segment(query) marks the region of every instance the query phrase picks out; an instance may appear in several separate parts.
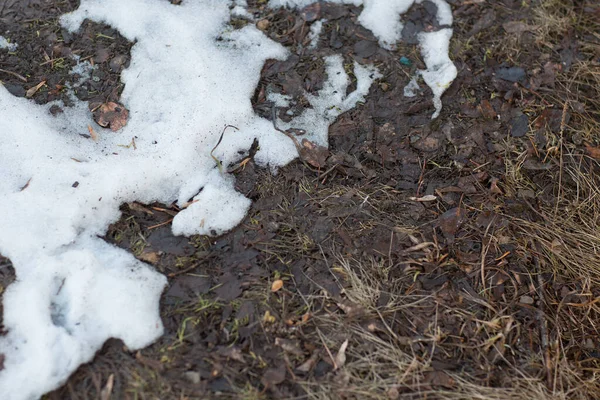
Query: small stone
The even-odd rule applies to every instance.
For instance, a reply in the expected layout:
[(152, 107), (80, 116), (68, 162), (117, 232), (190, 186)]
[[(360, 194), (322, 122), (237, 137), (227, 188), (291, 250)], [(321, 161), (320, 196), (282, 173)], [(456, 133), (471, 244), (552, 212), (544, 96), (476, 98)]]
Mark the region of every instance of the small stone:
[(270, 21), (266, 19), (261, 19), (263, 20), (259, 20), (256, 25), (259, 30), (263, 31), (267, 30), (270, 24)]
[(521, 296), (520, 301), (521, 304), (532, 305), (534, 304), (534, 300), (532, 297), (524, 295), (525, 296)]
[(201, 378), (200, 373), (193, 371), (188, 371), (183, 374), (185, 379), (186, 379), (193, 384), (197, 384), (200, 383)]

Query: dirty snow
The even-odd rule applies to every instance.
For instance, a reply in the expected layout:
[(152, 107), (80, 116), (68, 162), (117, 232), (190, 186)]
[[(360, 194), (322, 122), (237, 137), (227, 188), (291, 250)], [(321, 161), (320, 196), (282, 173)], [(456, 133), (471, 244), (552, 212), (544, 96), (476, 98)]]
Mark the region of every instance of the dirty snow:
[(325, 19), (321, 19), (323, 20), (318, 20), (313, 23), (310, 28), (308, 35), (309, 43), (308, 47), (309, 49), (313, 49), (317, 47), (321, 32), (323, 27), (323, 23), (328, 21)]
[[(417, 71), (418, 75), (422, 75), (425, 82), (431, 89), (434, 96), (433, 101), (435, 109), (432, 119), (437, 118), (441, 112), (442, 106), (441, 96), (452, 83), (457, 75), (457, 71), (448, 54), (450, 41), (453, 31), (449, 26), (454, 22), (450, 5), (444, 0), (428, 0), (435, 4), (437, 9), (436, 18), (439, 24), (444, 28), (437, 32), (424, 32), (419, 35), (419, 44), (427, 69)], [(345, 4), (363, 5), (363, 10), (359, 16), (358, 22), (373, 33), (378, 39), (381, 46), (389, 50), (394, 50), (401, 39), (404, 25), (400, 17), (405, 13), (415, 4), (421, 4), (424, 0), (328, 0), (329, 2)], [(270, 0), (269, 6), (273, 8), (279, 7), (300, 8), (316, 2), (313, 0)], [(416, 94), (418, 87), (417, 81), (414, 77), (405, 90), (405, 96), (409, 97)]]
[[(154, 0), (82, 0), (78, 10), (61, 18), (62, 27), (76, 32), (85, 18), (109, 24), (134, 43), (130, 67), (121, 74), (125, 87), (121, 100), (131, 113), (128, 124), (116, 134), (95, 124), (85, 103), (79, 102), (54, 118), (48, 111), (50, 105), (39, 106), (26, 99), (13, 97), (0, 84), (0, 207), (5, 210), (0, 231), (0, 253), (12, 260), (18, 278), (4, 293), (4, 325), (9, 333), (0, 339), (0, 353), (4, 355), (4, 368), (0, 373), (0, 392), (5, 400), (35, 399), (62, 384), (80, 364), (89, 361), (108, 338), (121, 338), (130, 350), (145, 347), (161, 335), (163, 330), (157, 308), (166, 279), (127, 252), (105, 242), (101, 237), (120, 216), (119, 205), (129, 201), (175, 203), (186, 208), (172, 221), (175, 234), (220, 234), (234, 227), (244, 218), (251, 201), (235, 191), (233, 177), (224, 172), (227, 166), (240, 160), (256, 138), (261, 144), (255, 162), (276, 169), (297, 157), (296, 147), (287, 136), (275, 130), (271, 121), (255, 116), (250, 101), (266, 59), (285, 59), (289, 52), (251, 25), (235, 31), (229, 24), (233, 6), (244, 8), (241, 1), (184, 1), (181, 6)], [(309, 137), (326, 146), (328, 125), (340, 114), (363, 100), (378, 73), (373, 67), (354, 64), (358, 89), (346, 96), (349, 80), (339, 55), (326, 59), (329, 79), (318, 96), (308, 97), (313, 107), (290, 124), (310, 130)], [(237, 127), (226, 129), (221, 142), (213, 154), (225, 168), (219, 168), (211, 154), (226, 124)], [(98, 133), (98, 142), (89, 138), (88, 125)], [(81, 64), (75, 72), (84, 74), (89, 66)], [(136, 147), (124, 147), (135, 138)]]
[(0, 36), (0, 49), (5, 49), (12, 52), (16, 50), (18, 46), (16, 43), (9, 42), (9, 40), (2, 36)]
[[(333, 55), (325, 58), (326, 71), (328, 78), (316, 96), (310, 94), (305, 91), (304, 95), (312, 107), (306, 109), (298, 116), (288, 123), (278, 120), (276, 125), (283, 130), (291, 128), (302, 129), (307, 133), (302, 137), (322, 146), (328, 146), (328, 127), (339, 115), (354, 107), (357, 102), (363, 102), (373, 80), (382, 77), (373, 66), (363, 66), (355, 62), (353, 72), (357, 79), (357, 88), (351, 93), (346, 95), (350, 80), (344, 70), (343, 59), (342, 55)], [(278, 94), (268, 94), (268, 100), (278, 104), (289, 106), (285, 102), (286, 98)]]
[(71, 84), (74, 87), (78, 87), (91, 78), (93, 72), (96, 67), (88, 61), (80, 61), (78, 56), (76, 56), (77, 63), (69, 72), (70, 75), (77, 75), (77, 80)]

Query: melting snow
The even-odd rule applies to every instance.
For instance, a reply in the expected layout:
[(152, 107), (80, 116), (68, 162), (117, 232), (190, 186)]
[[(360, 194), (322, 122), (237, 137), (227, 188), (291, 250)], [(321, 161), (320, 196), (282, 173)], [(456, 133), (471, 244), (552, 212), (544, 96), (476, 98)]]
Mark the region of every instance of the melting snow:
[[(435, 109), (432, 119), (437, 118), (442, 110), (441, 96), (457, 76), (457, 71), (448, 54), (450, 40), (454, 31), (450, 28), (444, 28), (437, 32), (424, 32), (419, 35), (419, 42), (421, 50), (427, 69), (416, 73), (422, 75), (425, 82), (431, 89), (434, 95), (433, 101)], [(334, 3), (361, 5), (365, 6), (359, 16), (358, 22), (373, 33), (379, 40), (379, 44), (386, 49), (393, 50), (402, 37), (403, 24), (400, 16), (405, 13), (415, 4), (421, 4), (424, 0), (328, 0)], [(445, 0), (426, 0), (435, 4), (437, 8), (436, 18), (442, 27), (449, 26), (453, 23), (452, 9)], [(270, 0), (269, 7), (280, 7), (301, 8), (313, 3), (313, 0)], [(418, 87), (416, 79), (411, 81), (405, 92), (410, 97), (415, 94)]]
[(12, 43), (8, 41), (5, 37), (1, 36), (0, 37), (0, 49), (6, 49), (9, 51), (14, 51), (16, 50), (18, 46), (16, 43)]
[(310, 41), (308, 47), (309, 49), (313, 49), (317, 47), (320, 35), (323, 27), (323, 23), (327, 21), (328, 20), (317, 20), (311, 25), (310, 30), (308, 34), (308, 38)]
[[(274, 129), (272, 122), (255, 116), (250, 101), (266, 59), (286, 59), (288, 51), (251, 25), (235, 31), (228, 23), (233, 12), (239, 15), (245, 8), (245, 1), (186, 1), (180, 6), (157, 0), (82, 0), (78, 10), (61, 18), (63, 27), (75, 32), (86, 18), (111, 25), (136, 44), (131, 48), (131, 65), (121, 74), (125, 87), (121, 100), (131, 113), (128, 124), (116, 134), (95, 124), (85, 103), (77, 102), (56, 117), (49, 115), (49, 105), (39, 106), (25, 99), (12, 97), (0, 84), (0, 208), (5, 210), (0, 231), (0, 252), (12, 260), (18, 278), (4, 293), (4, 325), (9, 333), (0, 339), (0, 353), (5, 355), (4, 368), (0, 373), (0, 392), (5, 400), (35, 399), (60, 385), (79, 365), (90, 360), (108, 337), (121, 338), (131, 350), (147, 346), (163, 333), (157, 305), (167, 279), (125, 251), (101, 240), (109, 225), (120, 217), (119, 206), (128, 201), (176, 203), (185, 208), (173, 221), (174, 234), (220, 234), (234, 227), (243, 219), (251, 202), (234, 189), (233, 177), (218, 168), (212, 154), (225, 166), (235, 163), (257, 138), (260, 144), (255, 162), (276, 169), (298, 156), (291, 139)], [(325, 59), (328, 78), (318, 96), (305, 95), (312, 106), (287, 124), (278, 120), (278, 127), (304, 128), (308, 139), (327, 146), (327, 129), (337, 116), (363, 101), (373, 80), (380, 76), (375, 67), (353, 64), (358, 88), (346, 95), (349, 80), (340, 55), (332, 55)], [(453, 78), (446, 52), (451, 28), (422, 37), (423, 54), (428, 68), (422, 76), (438, 98)], [(376, 31), (381, 41), (398, 40), (399, 16), (412, 2), (364, 0), (363, 25), (387, 10)], [(299, 6), (310, 4), (312, 0), (271, 0), (271, 5)], [(439, 21), (449, 21), (442, 0), (438, 0)], [(282, 106), (292, 99), (272, 94), (270, 99)], [(87, 138), (88, 125), (98, 132), (98, 142)], [(135, 137), (136, 148), (123, 148)], [(225, 125), (236, 126), (226, 130), (215, 151)], [(359, 5), (362, 1), (340, 0), (345, 3)]]

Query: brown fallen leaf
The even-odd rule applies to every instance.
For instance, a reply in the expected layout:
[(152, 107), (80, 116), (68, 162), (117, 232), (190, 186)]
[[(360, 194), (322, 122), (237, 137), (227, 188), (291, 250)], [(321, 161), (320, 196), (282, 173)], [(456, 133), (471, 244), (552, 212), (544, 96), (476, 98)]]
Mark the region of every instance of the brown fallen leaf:
[(271, 288), (271, 292), (276, 292), (280, 290), (283, 286), (284, 282), (280, 279), (273, 281)]
[(441, 215), (438, 219), (438, 225), (442, 231), (445, 235), (454, 237), (458, 230), (462, 225), (466, 219), (466, 213), (463, 209), (459, 208), (454, 208), (447, 211)]
[(127, 109), (123, 105), (113, 102), (103, 103), (95, 112), (94, 115), (97, 124), (103, 127), (108, 127), (115, 132), (124, 127), (127, 123), (129, 114)]
[(154, 265), (157, 264), (160, 259), (158, 252), (144, 251), (138, 257), (139, 260), (149, 263)]
[(589, 156), (597, 160), (599, 160), (600, 158), (600, 147), (594, 147), (587, 143), (588, 142), (584, 143), (586, 152)]
[(270, 368), (266, 370), (261, 379), (261, 383), (267, 388), (271, 388), (275, 386), (284, 381), (286, 374), (286, 368), (284, 367), (282, 368)]
[(321, 168), (325, 166), (325, 163), (329, 155), (328, 149), (322, 146), (316, 144), (306, 139), (303, 139), (300, 146), (299, 151), (300, 158), (304, 161), (316, 168)]
[(490, 102), (487, 100), (483, 100), (478, 107), (479, 110), (483, 116), (487, 119), (495, 119), (497, 115), (497, 114)]
[(35, 86), (31, 88), (26, 91), (26, 96), (27, 98), (31, 98), (38, 90), (46, 84), (46, 81), (44, 80)]
[(509, 22), (503, 23), (503, 25), (502, 25), (504, 29), (507, 33), (522, 33), (528, 31), (533, 32), (539, 27), (535, 25), (530, 25), (524, 22), (520, 21), (511, 21)]

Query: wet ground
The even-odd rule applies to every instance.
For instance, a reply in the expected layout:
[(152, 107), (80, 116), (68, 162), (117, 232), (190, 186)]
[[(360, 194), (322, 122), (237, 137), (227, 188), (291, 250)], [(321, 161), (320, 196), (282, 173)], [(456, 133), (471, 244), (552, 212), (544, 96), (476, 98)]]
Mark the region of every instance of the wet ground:
[[(255, 202), (241, 226), (223, 237), (173, 237), (169, 223), (179, 210), (171, 204), (123, 204), (123, 217), (106, 233), (106, 240), (129, 250), (170, 278), (160, 306), (166, 333), (155, 345), (133, 353), (117, 340), (109, 341), (91, 364), (82, 366), (63, 387), (48, 395), (47, 399), (348, 398), (597, 398), (600, 349), (596, 326), (600, 288), (598, 166), (599, 159), (600, 7), (592, 1), (493, 1), (454, 0), (455, 32), (450, 52), (460, 74), (443, 98), (442, 116), (432, 122), (433, 107), (428, 89), (410, 100), (402, 92), (416, 69), (424, 67), (416, 43), (417, 32), (436, 29), (434, 5), (427, 1), (408, 12), (403, 43), (394, 52), (381, 49), (373, 35), (355, 22), (361, 8), (323, 3), (297, 11), (267, 9), (262, 1), (248, 1), (262, 31), (293, 51), (288, 61), (266, 63), (252, 102), (258, 114), (270, 119), (273, 110), (265, 95), (270, 90), (293, 96), (293, 108), (275, 110), (282, 119), (301, 112), (307, 104), (304, 93), (316, 93), (325, 81), (323, 57), (337, 52), (350, 67), (353, 61), (375, 64), (384, 76), (373, 85), (365, 103), (340, 116), (330, 129), (330, 150), (321, 169), (299, 159), (274, 175), (250, 161), (236, 169), (237, 189)], [(0, 80), (13, 95), (22, 96), (42, 81), (47, 83), (29, 97), (39, 103), (67, 99), (66, 84), (78, 78), (68, 74), (76, 55), (98, 66), (74, 93), (93, 108), (105, 102), (118, 102), (122, 87), (118, 74), (128, 65), (130, 44), (110, 27), (88, 22), (77, 35), (66, 34), (56, 17), (77, 7), (78, 1), (0, 0), (0, 25), (20, 46), (15, 54), (0, 50)], [(317, 48), (307, 48), (309, 27), (318, 19), (327, 19)], [(15, 279), (9, 261), (0, 257), (2, 288)], [(249, 23), (235, 19), (234, 27)]]

